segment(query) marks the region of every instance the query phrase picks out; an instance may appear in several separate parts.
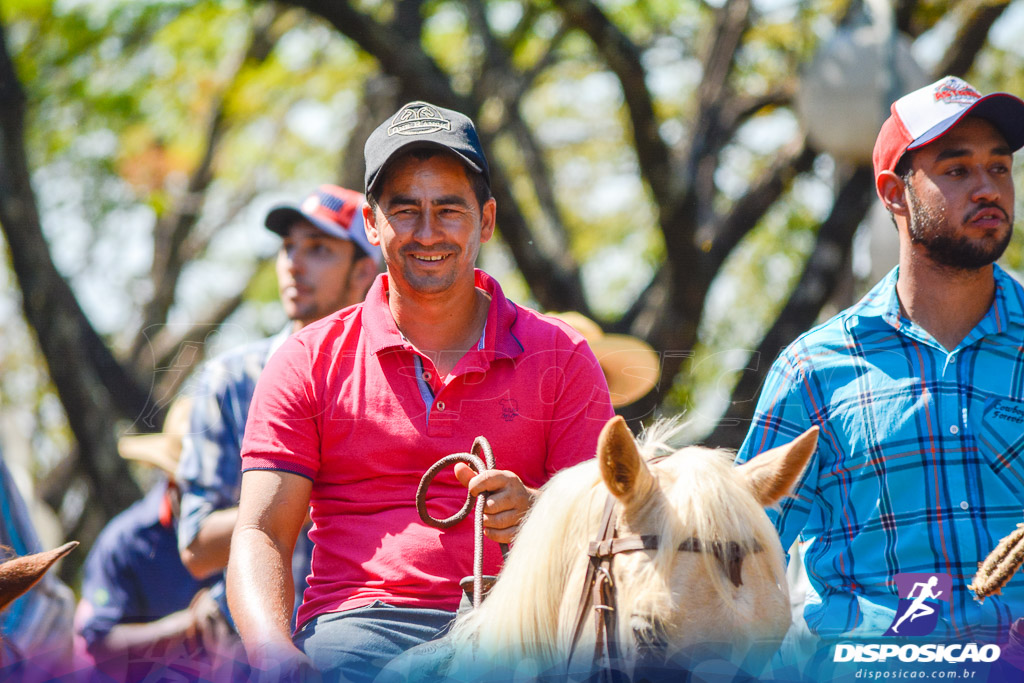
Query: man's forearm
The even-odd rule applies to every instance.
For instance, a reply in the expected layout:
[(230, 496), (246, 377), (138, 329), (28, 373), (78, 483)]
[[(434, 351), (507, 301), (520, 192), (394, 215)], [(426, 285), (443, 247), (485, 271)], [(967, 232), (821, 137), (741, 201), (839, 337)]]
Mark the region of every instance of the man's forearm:
[(148, 623), (123, 623), (115, 625), (106, 635), (94, 641), (87, 649), (98, 659), (103, 659), (124, 656), (134, 657), (148, 654), (153, 646), (181, 643), (194, 633), (194, 617), (187, 608)]
[(228, 562), (231, 537), (238, 515), (237, 507), (214, 511), (203, 521), (197, 534), (188, 547), (181, 551), (181, 560), (188, 571), (196, 578), (201, 580), (226, 569)]
[(261, 659), (273, 659), (296, 649), (291, 640), (290, 620), (294, 601), (290, 565), (291, 549), (278, 546), (261, 530), (243, 526), (238, 529), (232, 541), (236, 549), (228, 562), (227, 583), (228, 600), (232, 615), (247, 651), (257, 665)]
[(250, 660), (257, 669), (266, 670), (273, 667), (300, 668), (309, 665), (309, 661), (291, 641), (290, 621), (294, 600), (291, 559), (296, 539), (309, 506), (312, 481), (296, 474), (272, 470), (251, 470), (243, 474), (237, 525), (233, 534), (227, 572), (227, 591), (230, 610)]

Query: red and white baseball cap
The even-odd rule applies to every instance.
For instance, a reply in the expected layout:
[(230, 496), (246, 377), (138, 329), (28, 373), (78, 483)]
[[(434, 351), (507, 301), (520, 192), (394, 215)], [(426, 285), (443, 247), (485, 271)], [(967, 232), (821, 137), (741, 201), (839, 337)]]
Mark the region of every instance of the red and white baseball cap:
[(380, 248), (369, 243), (365, 233), (362, 210), (365, 199), (361, 193), (338, 186), (326, 184), (320, 186), (303, 201), (301, 205), (283, 204), (272, 207), (265, 219), (266, 227), (284, 237), (295, 220), (307, 221), (323, 232), (333, 237), (353, 242), (365, 254), (380, 262), (382, 258)]
[(936, 82), (905, 95), (891, 105), (891, 115), (883, 124), (876, 140), (873, 152), (874, 173), (876, 178), (882, 171), (894, 169), (905, 152), (925, 146), (943, 135), (967, 115), (986, 119), (998, 129), (1014, 152), (1024, 146), (1024, 101), (1007, 93), (995, 93), (983, 96), (971, 85), (957, 77), (947, 76)]

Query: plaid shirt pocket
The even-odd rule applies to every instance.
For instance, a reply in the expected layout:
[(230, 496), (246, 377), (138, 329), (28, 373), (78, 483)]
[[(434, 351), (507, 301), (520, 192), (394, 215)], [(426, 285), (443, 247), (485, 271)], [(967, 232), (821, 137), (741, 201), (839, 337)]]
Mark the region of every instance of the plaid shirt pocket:
[(993, 398), (986, 403), (978, 435), (980, 449), (995, 472), (1014, 489), (1017, 494), (1024, 496), (1024, 401), (1005, 398)]

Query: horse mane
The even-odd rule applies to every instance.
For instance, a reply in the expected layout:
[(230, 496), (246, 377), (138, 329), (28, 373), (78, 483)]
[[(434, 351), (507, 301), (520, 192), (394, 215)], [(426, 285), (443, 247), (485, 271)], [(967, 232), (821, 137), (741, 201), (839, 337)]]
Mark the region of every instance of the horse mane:
[(457, 650), (479, 647), (493, 659), (514, 661), (521, 655), (550, 662), (556, 653), (559, 608), (567, 590), (572, 566), (577, 565), (585, 571), (587, 535), (595, 523), (587, 511), (599, 492), (600, 476), (595, 459), (591, 459), (559, 472), (542, 487), (541, 493), (524, 520), (498, 581), (480, 607), (460, 617), (449, 633)]
[[(481, 606), (457, 619), (450, 634), (455, 651), (473, 651), (521, 672), (532, 661), (545, 666), (561, 661), (567, 654), (587, 560), (587, 547), (595, 534), (607, 494), (595, 458), (557, 473), (546, 485), (524, 521), (498, 581)], [(651, 500), (643, 505), (645, 519), (661, 537), (659, 549), (634, 582), (618, 584), (618, 601), (623, 615), (641, 611), (654, 621), (669, 620), (682, 596), (673, 591), (671, 574), (679, 544), (692, 536), (709, 542), (739, 540), (772, 552), (775, 529), (753, 497), (744, 491), (733, 473), (731, 453), (696, 446), (677, 450), (672, 445), (686, 425), (674, 420), (659, 420), (643, 434), (637, 446), (659, 481)], [(734, 589), (712, 553), (694, 553), (721, 602), (733, 608)], [(619, 619), (620, 642), (632, 643), (630, 618)], [(777, 549), (773, 558), (781, 568), (781, 555)], [(619, 523), (631, 521), (624, 516)]]

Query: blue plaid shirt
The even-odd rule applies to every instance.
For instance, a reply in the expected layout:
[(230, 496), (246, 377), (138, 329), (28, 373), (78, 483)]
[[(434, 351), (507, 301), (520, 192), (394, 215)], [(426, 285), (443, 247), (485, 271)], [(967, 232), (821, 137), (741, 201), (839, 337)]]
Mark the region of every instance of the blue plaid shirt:
[[(194, 390), (189, 433), (184, 436), (176, 478), (182, 494), (177, 532), (179, 549), (186, 549), (196, 537), (203, 523), (214, 511), (235, 507), (239, 503), (241, 480), (241, 446), (250, 405), (257, 381), (270, 357), (292, 333), (290, 323), (282, 331), (271, 337), (247, 344), (213, 358), (204, 365), (197, 385)], [(309, 571), (312, 543), (301, 533), (293, 557), (293, 575), (296, 593), (296, 605), (300, 604)], [(212, 593), (227, 614), (226, 597), (222, 583), (214, 587)]]
[(1024, 288), (996, 265), (994, 302), (987, 314), (954, 350), (947, 352), (931, 335), (901, 315), (896, 290), (897, 270), (893, 270), (857, 304), (798, 338), (777, 358), (764, 384), (752, 427), (736, 459), (740, 462), (792, 439), (814, 424), (821, 428), (818, 447), (795, 493), (771, 513), (786, 549), (798, 537), (804, 545), (804, 566), (817, 596), (810, 596), (803, 609), (809, 629), (823, 636), (880, 636), (892, 622), (899, 599), (893, 575), (902, 572), (943, 573), (952, 575), (952, 596), (940, 596), (940, 619), (933, 636), (992, 640), (1005, 637), (1014, 618), (1024, 616), (1024, 576), (1013, 577), (1002, 593), (977, 603), (966, 586), (987, 554), (1024, 519)]

